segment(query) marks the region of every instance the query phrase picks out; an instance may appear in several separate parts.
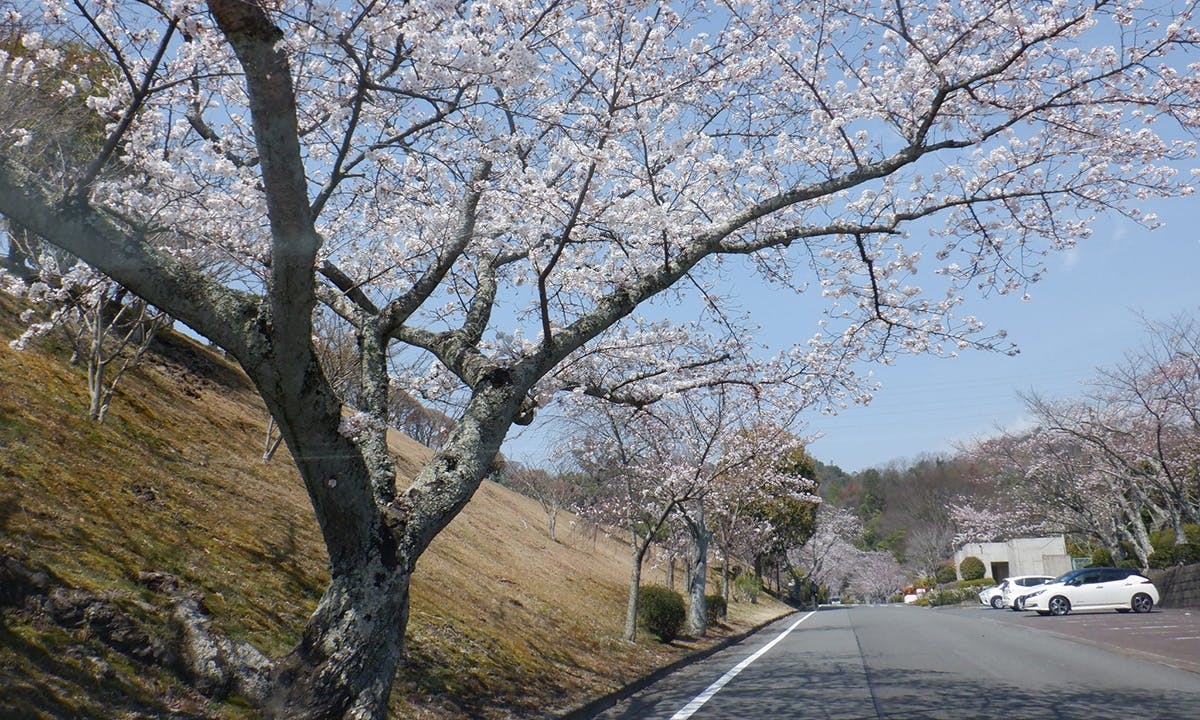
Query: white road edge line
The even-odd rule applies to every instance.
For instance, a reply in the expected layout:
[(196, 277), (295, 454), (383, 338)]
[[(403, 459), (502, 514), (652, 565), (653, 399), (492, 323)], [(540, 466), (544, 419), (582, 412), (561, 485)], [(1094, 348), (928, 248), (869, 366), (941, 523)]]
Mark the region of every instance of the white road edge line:
[(813, 615), (817, 611), (810, 611), (753, 654), (742, 661), (726, 673), (672, 716), (670, 720), (687, 720), (738, 674), (781, 641), (803, 622)]

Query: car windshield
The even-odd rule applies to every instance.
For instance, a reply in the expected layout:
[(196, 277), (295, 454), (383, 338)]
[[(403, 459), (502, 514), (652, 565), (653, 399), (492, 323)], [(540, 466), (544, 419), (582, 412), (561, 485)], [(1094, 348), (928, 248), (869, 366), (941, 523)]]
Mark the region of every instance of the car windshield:
[(1059, 583), (1064, 582), (1071, 579), (1079, 574), (1082, 570), (1072, 570), (1057, 577), (1048, 582)]

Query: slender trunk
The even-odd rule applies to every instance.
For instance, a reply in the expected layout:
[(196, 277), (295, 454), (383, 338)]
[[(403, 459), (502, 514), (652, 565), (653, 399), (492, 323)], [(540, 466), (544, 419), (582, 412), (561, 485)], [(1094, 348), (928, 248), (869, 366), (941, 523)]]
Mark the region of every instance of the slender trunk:
[(1136, 485), (1131, 484), (1130, 489), (1131, 498), (1122, 504), (1124, 509), (1129, 536), (1139, 563), (1142, 568), (1148, 567), (1148, 558), (1153, 549), (1142, 514), (1147, 504), (1144, 500), (1141, 493)]
[(103, 395), (105, 362), (103, 356), (103, 335), (101, 327), (102, 320), (99, 309), (94, 309), (96, 316), (93, 323), (93, 329), (87, 362), (89, 394), (90, 398), (89, 416), (93, 421), (102, 422)]
[(695, 637), (704, 637), (707, 631), (706, 590), (708, 533), (705, 526), (703, 506), (702, 501), (697, 501), (696, 518), (688, 525), (693, 529), (694, 553), (692, 558), (689, 585), (689, 601), (687, 624), (689, 634)]
[(675, 583), (676, 559), (673, 555), (668, 558), (667, 569), (667, 587), (674, 591)]
[(637, 619), (642, 565), (649, 542), (642, 544), (637, 532), (631, 528), (630, 533), (631, 562), (630, 581), (623, 639), (628, 642), (634, 642), (636, 638)]
[(273, 416), (269, 415), (265, 434), (264, 445), (264, 449), (261, 461), (265, 463), (270, 461), (280, 445), (282, 441), (282, 435), (273, 438), (273, 434), (276, 427)]
[(726, 547), (721, 550), (725, 559), (722, 565), (722, 595), (727, 607), (729, 605), (731, 597), (731, 576), (729, 558), (729, 549)]

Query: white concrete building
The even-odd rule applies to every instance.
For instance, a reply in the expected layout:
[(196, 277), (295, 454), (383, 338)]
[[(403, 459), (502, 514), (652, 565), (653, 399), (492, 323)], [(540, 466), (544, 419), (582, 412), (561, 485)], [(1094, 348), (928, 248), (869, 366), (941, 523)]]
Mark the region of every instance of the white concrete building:
[(1027, 575), (1059, 575), (1072, 569), (1071, 559), (1066, 550), (1064, 535), (1050, 537), (1032, 538), (1020, 538), (1002, 542), (967, 543), (956, 552), (954, 559), (956, 570), (961, 564), (962, 560), (969, 556), (977, 557), (984, 562), (986, 576), (998, 582), (1010, 576)]

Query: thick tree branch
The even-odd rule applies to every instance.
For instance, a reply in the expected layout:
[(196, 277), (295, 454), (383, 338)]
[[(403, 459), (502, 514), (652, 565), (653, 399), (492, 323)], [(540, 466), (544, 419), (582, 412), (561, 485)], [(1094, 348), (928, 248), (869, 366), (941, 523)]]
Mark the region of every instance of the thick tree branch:
[(0, 157), (0, 213), (54, 244), (67, 250), (157, 307), (170, 309), (170, 314), (236, 355), (255, 362), (244, 332), (258, 314), (258, 298), (238, 293), (204, 276), (151, 246), (134, 230), (119, 226), (95, 208), (85, 204), (60, 205), (39, 178), (6, 157)]

